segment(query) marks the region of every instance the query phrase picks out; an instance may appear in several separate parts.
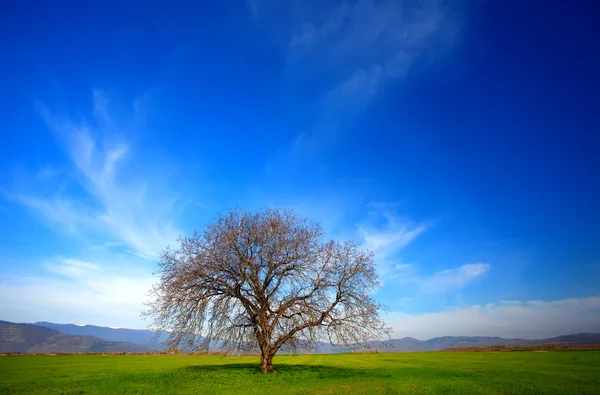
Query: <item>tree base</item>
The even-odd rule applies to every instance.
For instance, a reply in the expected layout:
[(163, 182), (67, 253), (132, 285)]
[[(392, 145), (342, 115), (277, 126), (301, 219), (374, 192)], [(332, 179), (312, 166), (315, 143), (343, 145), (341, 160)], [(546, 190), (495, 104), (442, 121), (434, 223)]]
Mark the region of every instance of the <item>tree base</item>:
[(260, 368), (263, 373), (266, 374), (273, 374), (277, 373), (273, 367), (272, 362), (272, 357), (270, 358), (261, 358), (261, 364)]

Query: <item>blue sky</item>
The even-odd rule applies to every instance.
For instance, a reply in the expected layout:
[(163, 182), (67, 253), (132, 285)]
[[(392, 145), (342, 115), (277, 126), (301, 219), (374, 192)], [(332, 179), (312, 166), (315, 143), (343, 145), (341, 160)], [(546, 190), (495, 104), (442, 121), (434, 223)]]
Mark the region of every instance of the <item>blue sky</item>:
[(412, 0), (313, 1), (235, 0), (226, 2), (169, 2), (165, 5), (131, 2), (62, 2), (32, 5), (21, 2), (4, 7), (0, 20), (0, 132), (0, 319), (24, 322), (41, 320), (138, 328), (146, 326), (139, 317), (160, 251), (231, 207), (258, 210), (265, 207), (291, 208), (323, 225), (330, 238), (353, 239), (374, 251), (383, 285), (376, 297), (390, 308), (384, 315), (397, 336), (484, 335), (539, 337), (600, 329), (600, 180), (598, 176), (600, 139), (600, 61), (594, 12), (580, 3), (563, 1), (523, 2)]

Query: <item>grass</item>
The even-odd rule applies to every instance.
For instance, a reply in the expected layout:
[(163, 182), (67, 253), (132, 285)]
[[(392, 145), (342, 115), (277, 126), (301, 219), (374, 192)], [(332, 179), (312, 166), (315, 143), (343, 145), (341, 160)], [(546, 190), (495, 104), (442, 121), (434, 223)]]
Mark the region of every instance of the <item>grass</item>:
[(0, 357), (0, 394), (104, 394), (209, 393), (390, 393), (431, 394), (560, 394), (578, 393), (600, 394), (600, 351), (563, 352), (453, 352), (315, 355), (284, 355), (275, 357), (276, 375), (264, 375), (257, 370), (258, 359), (254, 357), (139, 355), (6, 356)]

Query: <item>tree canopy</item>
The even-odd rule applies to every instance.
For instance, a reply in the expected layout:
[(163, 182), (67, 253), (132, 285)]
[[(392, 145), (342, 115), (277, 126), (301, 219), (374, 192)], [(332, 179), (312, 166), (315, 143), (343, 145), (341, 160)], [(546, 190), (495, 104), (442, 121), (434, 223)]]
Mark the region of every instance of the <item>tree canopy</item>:
[(225, 215), (220, 215), (201, 232), (195, 232), (192, 237), (181, 237), (178, 249), (167, 248), (163, 253), (159, 265), (160, 282), (152, 290), (153, 299), (148, 303), (147, 315), (156, 329), (169, 331), (168, 346), (200, 350), (208, 350), (216, 347), (229, 351), (258, 351), (261, 356), (261, 368), (264, 373), (275, 372), (272, 365), (273, 355), (283, 347), (309, 346), (325, 341), (337, 345), (351, 346), (378, 339), (390, 332), (378, 313), (381, 307), (370, 295), (380, 286), (372, 252), (361, 250), (357, 243), (350, 241), (325, 241), (324, 233), (319, 224), (307, 220), (290, 211), (268, 209), (257, 213), (234, 210)]

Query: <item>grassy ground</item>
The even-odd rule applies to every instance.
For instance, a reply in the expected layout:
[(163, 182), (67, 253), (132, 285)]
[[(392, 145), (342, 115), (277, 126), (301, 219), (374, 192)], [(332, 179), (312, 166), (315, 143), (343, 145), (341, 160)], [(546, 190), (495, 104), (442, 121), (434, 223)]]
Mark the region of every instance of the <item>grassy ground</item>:
[(600, 394), (600, 351), (566, 352), (477, 352), (316, 355), (280, 356), (275, 358), (276, 375), (264, 375), (257, 370), (258, 359), (253, 357), (187, 356), (104, 356), (100, 355), (78, 356), (0, 356), (0, 394), (26, 393), (31, 394), (59, 393), (64, 394), (200, 393), (329, 393), (333, 392), (352, 393), (472, 394), (562, 394), (577, 393)]

